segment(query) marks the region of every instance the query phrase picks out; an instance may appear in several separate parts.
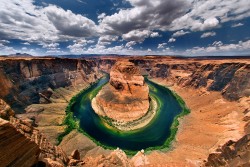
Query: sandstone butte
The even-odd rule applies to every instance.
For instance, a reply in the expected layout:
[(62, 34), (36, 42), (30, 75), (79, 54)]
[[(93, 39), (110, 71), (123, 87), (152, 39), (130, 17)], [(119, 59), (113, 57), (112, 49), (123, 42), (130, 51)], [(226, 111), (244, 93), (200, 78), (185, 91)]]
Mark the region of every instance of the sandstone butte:
[(106, 116), (116, 121), (121, 122), (128, 122), (136, 120), (144, 116), (147, 112), (149, 108), (149, 86), (145, 83), (144, 78), (141, 74), (139, 68), (132, 63), (128, 61), (118, 61), (112, 68), (110, 72), (110, 79), (108, 84), (106, 84), (92, 101), (92, 106), (94, 110), (97, 114), (102, 116)]

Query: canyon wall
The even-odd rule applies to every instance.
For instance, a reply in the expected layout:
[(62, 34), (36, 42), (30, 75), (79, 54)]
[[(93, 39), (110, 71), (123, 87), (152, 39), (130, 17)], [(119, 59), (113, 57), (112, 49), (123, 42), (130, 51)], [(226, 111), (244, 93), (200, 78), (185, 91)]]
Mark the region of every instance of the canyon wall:
[[(53, 90), (63, 87), (74, 86), (83, 83), (91, 83), (110, 71), (112, 65), (116, 62), (116, 58), (86, 59), (79, 60), (75, 59), (42, 58), (26, 59), (7, 59), (0, 60), (0, 100), (0, 115), (6, 119), (14, 115), (13, 109), (17, 113), (23, 113), (25, 108), (31, 104), (44, 103), (50, 103), (50, 96), (54, 97)], [(158, 57), (131, 57), (127, 58), (141, 68), (143, 75), (147, 75), (152, 78), (160, 78), (170, 86), (176, 85), (181, 88), (194, 89), (210, 92), (218, 92), (227, 100), (237, 102), (243, 98), (250, 97), (250, 68), (249, 59), (243, 60), (203, 60), (191, 59), (161, 58), (160, 62)], [(229, 164), (246, 164), (245, 157), (249, 157), (249, 135), (237, 141), (228, 142), (216, 150), (219, 152), (211, 153), (206, 163), (207, 166), (219, 166), (224, 163)], [(59, 150), (47, 141), (44, 148), (45, 157), (50, 157), (64, 165), (68, 158), (64, 155), (59, 155), (52, 150)], [(40, 135), (36, 135), (39, 140), (37, 140), (39, 148), (41, 151), (40, 143), (44, 143), (45, 137), (41, 137)], [(248, 124), (245, 131), (247, 135), (250, 131), (249, 114), (245, 119)], [(97, 159), (85, 158), (85, 164), (90, 164)], [(98, 157), (105, 162), (109, 162), (110, 157)], [(12, 120), (13, 125), (18, 125), (16, 128), (18, 129), (20, 122)], [(65, 98), (65, 106), (70, 99)], [(22, 125), (28, 132), (30, 129)], [(48, 112), (51, 113), (51, 108), (48, 107)], [(50, 107), (54, 107), (53, 102)], [(49, 114), (48, 118), (52, 117)], [(10, 107), (5, 103), (6, 101)]]
[(72, 85), (76, 85), (80, 83), (85, 82), (91, 83), (101, 76), (101, 71), (97, 69), (101, 68), (105, 71), (109, 70), (114, 61), (108, 59), (107, 64), (101, 60), (90, 59), (88, 60), (66, 59), (52, 58), (45, 58), (43, 59), (8, 59), (0, 60), (0, 85), (1, 89), (0, 94), (0, 98), (4, 99), (12, 108), (16, 113), (22, 113), (24, 108), (30, 104), (45, 103), (49, 103), (48, 99), (49, 99), (52, 94), (50, 90), (53, 90), (60, 87), (66, 87)]
[(154, 59), (135, 59), (131, 61), (141, 67), (150, 77), (155, 78), (160, 78), (164, 79), (168, 81), (170, 86), (174, 84), (184, 87), (191, 87), (196, 89), (200, 88), (204, 88), (209, 91), (217, 91), (221, 93), (225, 99), (234, 101), (239, 99), (245, 96), (250, 96), (250, 65), (249, 63), (233, 61), (217, 60), (205, 60), (201, 61), (197, 60), (185, 60), (186, 62), (176, 59), (170, 60), (166, 59), (161, 61), (161, 64)]
[[(103, 59), (99, 58), (76, 60), (78, 59), (67, 59), (51, 58), (37, 59), (6, 59), (0, 60), (0, 85), (1, 89), (0, 93), (0, 97), (8, 103), (12, 108), (16, 112), (22, 113), (23, 109), (30, 104), (45, 103), (49, 102), (46, 97), (51, 97), (51, 90), (61, 87), (66, 87), (72, 85), (76, 85), (84, 81), (91, 83), (99, 77), (101, 72), (109, 72), (112, 65), (116, 62), (116, 58), (107, 58)], [(129, 60), (139, 66), (144, 74), (154, 78), (162, 78), (169, 81), (170, 84), (176, 84), (183, 86), (197, 88), (201, 88), (203, 87), (210, 91), (218, 91), (222, 93), (223, 97), (229, 100), (237, 100), (242, 97), (250, 95), (250, 64), (239, 62), (225, 62), (218, 60), (219, 64), (214, 61), (208, 61), (186, 60), (176, 59), (162, 58), (160, 63), (157, 58), (136, 58), (130, 57)]]

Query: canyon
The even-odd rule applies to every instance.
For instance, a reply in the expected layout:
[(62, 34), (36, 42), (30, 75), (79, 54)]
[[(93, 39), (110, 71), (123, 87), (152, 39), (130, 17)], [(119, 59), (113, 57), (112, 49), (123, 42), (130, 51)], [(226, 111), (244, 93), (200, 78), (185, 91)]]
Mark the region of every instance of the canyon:
[[(116, 56), (110, 57), (76, 59), (44, 58), (16, 58), (0, 57), (0, 109), (1, 117), (9, 121), (1, 120), (0, 133), (1, 137), (0, 144), (6, 143), (5, 138), (9, 138), (13, 144), (19, 141), (32, 150), (19, 161), (24, 164), (27, 162), (31, 165), (42, 162), (47, 164), (68, 165), (96, 166), (100, 165), (109, 166), (207, 166), (240, 166), (249, 165), (250, 147), (249, 143), (250, 123), (250, 59), (216, 59), (183, 58), (152, 56), (137, 57), (130, 56), (121, 58)], [(71, 98), (91, 85), (110, 71), (115, 63), (122, 60), (133, 64), (152, 80), (171, 89), (183, 98), (191, 113), (179, 120), (180, 124), (175, 140), (169, 150), (162, 150), (146, 153), (142, 150), (132, 157), (128, 157), (121, 149), (113, 150), (104, 149), (76, 130), (69, 132), (58, 144), (58, 138), (66, 129), (64, 122), (66, 108)], [(109, 87), (121, 89), (126, 94), (129, 90), (125, 83), (118, 84), (120, 72), (114, 71), (111, 78)], [(144, 87), (143, 81), (140, 76), (136, 83), (144, 88), (138, 91), (143, 99), (148, 101), (148, 89)], [(1, 148), (0, 155), (0, 160), (4, 159), (6, 164), (16, 163), (13, 158), (7, 161)], [(13, 149), (8, 149), (10, 155), (18, 157), (22, 153), (12, 151), (19, 148), (17, 144)], [(16, 139), (8, 137), (15, 134)], [(147, 103), (144, 107), (149, 108)]]

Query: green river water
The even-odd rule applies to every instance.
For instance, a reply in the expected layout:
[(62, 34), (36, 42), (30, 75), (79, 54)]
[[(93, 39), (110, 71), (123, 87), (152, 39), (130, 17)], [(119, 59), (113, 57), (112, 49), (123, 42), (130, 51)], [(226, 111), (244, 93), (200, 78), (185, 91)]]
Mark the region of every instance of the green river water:
[(147, 79), (145, 79), (150, 89), (150, 95), (156, 98), (158, 103), (158, 109), (156, 114), (152, 121), (146, 126), (137, 130), (129, 131), (120, 131), (115, 128), (108, 126), (103, 121), (93, 110), (91, 106), (91, 100), (98, 92), (102, 86), (108, 82), (108, 77), (105, 77), (93, 85), (78, 96), (75, 102), (71, 107), (71, 110), (74, 114), (74, 118), (80, 121), (79, 122), (80, 129), (97, 143), (108, 148), (116, 148), (118, 147), (124, 150), (132, 153), (142, 149), (150, 150), (168, 147), (171, 141), (174, 137), (177, 127), (172, 127), (178, 125), (177, 117), (178, 116), (182, 115), (186, 108), (184, 103), (178, 96), (173, 93), (168, 89), (153, 82)]

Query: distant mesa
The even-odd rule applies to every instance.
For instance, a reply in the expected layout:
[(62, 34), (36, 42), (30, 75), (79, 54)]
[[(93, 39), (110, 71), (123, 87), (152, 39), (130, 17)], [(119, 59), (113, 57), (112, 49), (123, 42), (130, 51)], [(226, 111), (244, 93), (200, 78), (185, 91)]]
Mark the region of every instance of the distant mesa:
[(94, 99), (92, 101), (92, 106), (95, 112), (99, 115), (110, 118), (119, 122), (128, 122), (136, 120), (144, 116), (147, 112), (149, 108), (149, 88), (140, 72), (140, 69), (132, 63), (128, 61), (118, 61), (112, 68), (110, 74), (110, 79), (108, 84), (104, 86)]
[(34, 57), (32, 55), (25, 53), (15, 53), (17, 54), (13, 54), (7, 55), (10, 57)]

